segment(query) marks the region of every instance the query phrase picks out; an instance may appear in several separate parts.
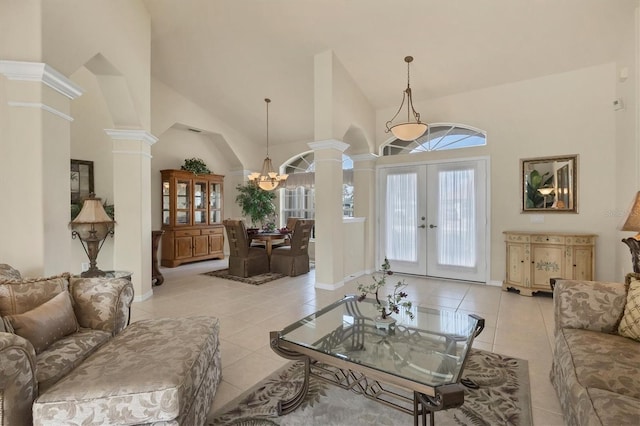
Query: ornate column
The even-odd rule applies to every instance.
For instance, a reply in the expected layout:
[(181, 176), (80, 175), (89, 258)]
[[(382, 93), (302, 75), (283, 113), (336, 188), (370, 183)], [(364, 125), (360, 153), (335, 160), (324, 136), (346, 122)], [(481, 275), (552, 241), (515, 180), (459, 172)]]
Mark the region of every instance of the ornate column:
[(0, 232), (3, 242), (0, 246), (0, 259), (19, 269), (26, 276), (36, 276), (49, 275), (70, 270), (71, 234), (68, 225), (70, 218), (70, 129), (73, 119), (70, 115), (71, 101), (82, 94), (82, 89), (66, 77), (45, 63), (13, 61), (0, 61), (0, 182), (0, 199), (2, 203), (0, 210)]
[(314, 150), (315, 172), (315, 247), (316, 281), (315, 287), (330, 290), (336, 289), (344, 285), (343, 261), (344, 253), (343, 241), (342, 176), (342, 154), (350, 145), (337, 140), (326, 140), (307, 144)]
[(115, 220), (114, 269), (132, 271), (132, 281), (135, 293), (135, 301), (142, 301), (152, 296), (151, 257), (151, 195), (150, 178), (151, 146), (157, 141), (156, 137), (144, 130), (105, 129), (106, 133), (113, 139), (113, 165)]

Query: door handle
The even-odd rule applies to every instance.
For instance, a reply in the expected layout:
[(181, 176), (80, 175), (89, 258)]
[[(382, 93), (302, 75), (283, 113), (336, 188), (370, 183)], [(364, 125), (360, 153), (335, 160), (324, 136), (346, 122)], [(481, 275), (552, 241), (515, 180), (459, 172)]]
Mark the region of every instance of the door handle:
[(432, 228), (437, 228), (437, 225), (430, 224), (429, 227), (429, 228), (434, 229)]
[(423, 228), (423, 229), (427, 227), (423, 224), (417, 227), (419, 228)]

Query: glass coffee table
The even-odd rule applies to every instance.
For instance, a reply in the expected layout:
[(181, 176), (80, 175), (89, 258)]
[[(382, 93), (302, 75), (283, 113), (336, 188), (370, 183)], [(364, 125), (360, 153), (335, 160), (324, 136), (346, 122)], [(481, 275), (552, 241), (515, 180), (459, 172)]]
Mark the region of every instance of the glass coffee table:
[(308, 391), (311, 376), (331, 383), (412, 415), (416, 426), (420, 421), (425, 426), (427, 416), (433, 426), (435, 411), (458, 407), (464, 403), (464, 387), (460, 382), (467, 357), (474, 339), (484, 329), (484, 318), (450, 311), (413, 307), (414, 319), (405, 314), (396, 314), (396, 324), (379, 325), (375, 320), (378, 315), (374, 300), (368, 298), (358, 303), (356, 295), (350, 295), (290, 325), (283, 330), (270, 332), (270, 346), (277, 354), (288, 359), (303, 361), (305, 372), (304, 384), (298, 393), (288, 400), (278, 402), (278, 414), (283, 415), (295, 410), (303, 401)]

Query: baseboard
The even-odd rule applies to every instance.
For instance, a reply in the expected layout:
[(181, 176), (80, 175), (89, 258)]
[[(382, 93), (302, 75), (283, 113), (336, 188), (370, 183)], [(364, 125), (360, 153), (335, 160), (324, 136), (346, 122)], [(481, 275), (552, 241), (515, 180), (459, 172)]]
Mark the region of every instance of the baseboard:
[(503, 283), (501, 282), (503, 281), (491, 280), (486, 285), (493, 286), (501, 287)]
[(336, 290), (344, 286), (344, 281), (340, 281), (336, 283), (331, 284), (321, 283), (316, 281), (315, 286), (315, 288), (326, 290)]
[(153, 296), (153, 291), (151, 288), (149, 291), (144, 294), (140, 296), (134, 296), (133, 303), (145, 301)]

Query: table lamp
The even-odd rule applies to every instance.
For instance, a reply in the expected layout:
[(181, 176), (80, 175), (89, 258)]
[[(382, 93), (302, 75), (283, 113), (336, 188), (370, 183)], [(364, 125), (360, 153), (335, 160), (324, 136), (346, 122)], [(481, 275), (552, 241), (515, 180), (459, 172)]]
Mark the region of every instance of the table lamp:
[(84, 200), (83, 206), (77, 217), (73, 220), (69, 224), (72, 229), (72, 239), (78, 237), (90, 261), (90, 266), (88, 270), (81, 273), (81, 277), (97, 277), (104, 276), (106, 273), (97, 268), (96, 263), (96, 259), (101, 248), (108, 235), (113, 235), (115, 221), (110, 218), (104, 209), (100, 198), (95, 198), (95, 194), (91, 194), (88, 198)]
[(633, 271), (636, 273), (640, 273), (640, 192), (638, 192), (630, 212), (622, 228), (622, 231), (631, 231), (639, 233), (632, 237), (622, 239), (622, 241), (629, 246), (632, 255)]

